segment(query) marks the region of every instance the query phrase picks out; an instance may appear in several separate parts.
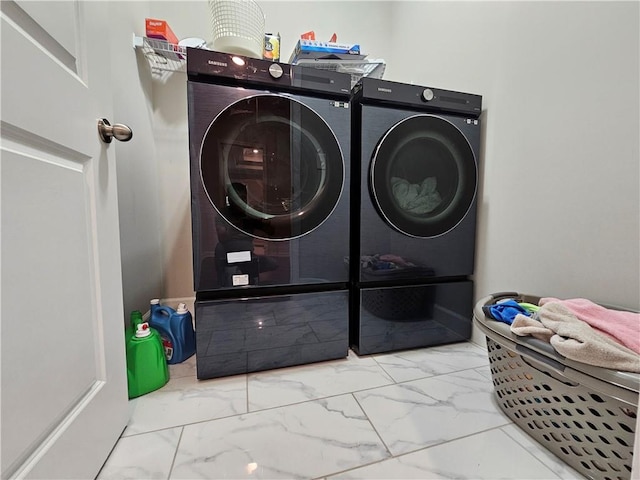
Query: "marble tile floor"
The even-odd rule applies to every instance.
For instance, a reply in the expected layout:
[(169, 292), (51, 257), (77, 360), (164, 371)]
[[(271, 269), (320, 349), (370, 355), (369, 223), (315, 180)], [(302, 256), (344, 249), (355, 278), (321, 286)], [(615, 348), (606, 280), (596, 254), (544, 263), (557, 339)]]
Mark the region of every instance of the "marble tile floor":
[(131, 419), (97, 479), (272, 479), (283, 478), (316, 479), (580, 479), (584, 478), (533, 441), (505, 416), (494, 401), (486, 350), (472, 343), (459, 343), (450, 345), (359, 357), (352, 352), (345, 359), (223, 378), (200, 381), (195, 378), (195, 358), (170, 367), (171, 381), (162, 389), (130, 401)]

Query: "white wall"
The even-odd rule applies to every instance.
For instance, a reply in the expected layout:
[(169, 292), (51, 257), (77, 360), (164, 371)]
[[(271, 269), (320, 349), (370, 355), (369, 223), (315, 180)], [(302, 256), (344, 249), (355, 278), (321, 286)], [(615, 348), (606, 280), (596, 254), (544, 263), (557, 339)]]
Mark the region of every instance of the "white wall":
[[(157, 151), (159, 207), (160, 211), (160, 226), (163, 252), (162, 261), (164, 268), (162, 298), (193, 297), (192, 258), (190, 209), (189, 159), (186, 90), (186, 73), (174, 73), (161, 81), (153, 80), (152, 85), (154, 136)], [(154, 18), (165, 19), (179, 39), (190, 37), (206, 38), (210, 30), (207, 1), (151, 1), (149, 15)], [(144, 34), (144, 23), (141, 23), (139, 34)]]
[(476, 279), (476, 298), (505, 289), (547, 296), (586, 297), (595, 301), (640, 308), (639, 38), (639, 4), (635, 2), (397, 2), (390, 29), (393, 33), (393, 53), (386, 78), (482, 94), (484, 102), (484, 145), (482, 161)]
[(132, 36), (134, 32), (144, 33), (144, 19), (148, 14), (148, 2), (128, 2), (111, 2), (109, 13), (111, 46), (112, 84), (114, 95), (114, 115), (111, 122), (128, 124), (133, 130), (133, 139), (128, 143), (113, 142), (117, 160), (121, 250), (122, 255), (123, 297), (126, 318), (135, 309), (146, 311), (150, 299), (163, 294), (163, 273), (162, 240), (160, 232), (160, 222), (158, 178), (158, 169), (151, 103), (151, 79), (146, 62), (140, 52), (133, 51)]
[[(635, 308), (640, 305), (640, 239), (638, 80), (638, 3), (628, 2), (274, 2), (262, 1), (267, 30), (282, 33), (282, 57), (287, 59), (299, 34), (314, 29), (318, 38), (327, 38), (335, 31), (340, 41), (359, 42), (367, 54), (387, 60), (386, 79), (483, 94), (484, 145), (482, 154), (476, 288), (476, 298), (501, 290), (516, 290), (540, 295), (583, 296), (597, 301)], [(154, 119), (158, 153), (165, 266), (165, 297), (182, 297), (192, 295), (185, 75), (172, 76), (166, 85), (153, 84)], [(179, 38), (196, 35), (211, 41), (207, 2), (152, 2), (149, 14), (168, 20)]]

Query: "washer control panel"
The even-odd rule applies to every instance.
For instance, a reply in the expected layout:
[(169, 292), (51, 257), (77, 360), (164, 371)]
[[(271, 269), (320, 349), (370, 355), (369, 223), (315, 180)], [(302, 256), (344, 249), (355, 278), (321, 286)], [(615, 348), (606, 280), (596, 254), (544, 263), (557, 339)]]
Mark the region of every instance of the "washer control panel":
[(360, 79), (353, 89), (353, 99), (360, 103), (379, 104), (397, 106), (404, 106), (418, 110), (425, 110), (447, 112), (469, 115), (477, 117), (482, 113), (482, 96), (474, 94), (453, 91), (430, 87), (365, 77)]

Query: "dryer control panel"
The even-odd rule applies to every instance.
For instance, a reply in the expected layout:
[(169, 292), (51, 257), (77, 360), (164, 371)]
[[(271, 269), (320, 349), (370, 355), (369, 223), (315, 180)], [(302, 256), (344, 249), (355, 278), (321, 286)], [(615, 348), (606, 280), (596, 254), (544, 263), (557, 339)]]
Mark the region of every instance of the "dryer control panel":
[(482, 97), (479, 95), (408, 84), (364, 77), (353, 88), (354, 99), (362, 103), (385, 104), (410, 107), (423, 110), (457, 113), (478, 117), (482, 109)]
[(254, 87), (259, 85), (282, 91), (300, 91), (314, 92), (349, 97), (351, 90), (351, 78), (349, 74), (300, 66), (296, 66), (231, 54), (195, 48), (187, 48), (187, 73), (190, 80), (221, 84)]

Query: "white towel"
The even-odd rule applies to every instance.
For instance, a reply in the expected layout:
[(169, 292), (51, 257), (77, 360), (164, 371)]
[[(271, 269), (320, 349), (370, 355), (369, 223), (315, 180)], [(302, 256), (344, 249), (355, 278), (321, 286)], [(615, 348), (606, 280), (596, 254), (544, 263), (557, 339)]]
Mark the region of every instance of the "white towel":
[(422, 214), (429, 213), (438, 207), (443, 200), (437, 190), (437, 179), (434, 177), (427, 177), (419, 184), (412, 184), (400, 177), (391, 177), (392, 191), (395, 199), (403, 210), (416, 214)]
[(530, 335), (543, 340), (549, 341), (558, 353), (569, 359), (587, 364), (616, 370), (640, 373), (640, 355), (612, 339), (598, 332), (585, 322), (581, 321), (566, 307), (560, 303), (551, 302), (542, 306), (538, 312), (539, 321), (521, 314), (516, 316), (510, 330), (515, 334), (521, 336)]

